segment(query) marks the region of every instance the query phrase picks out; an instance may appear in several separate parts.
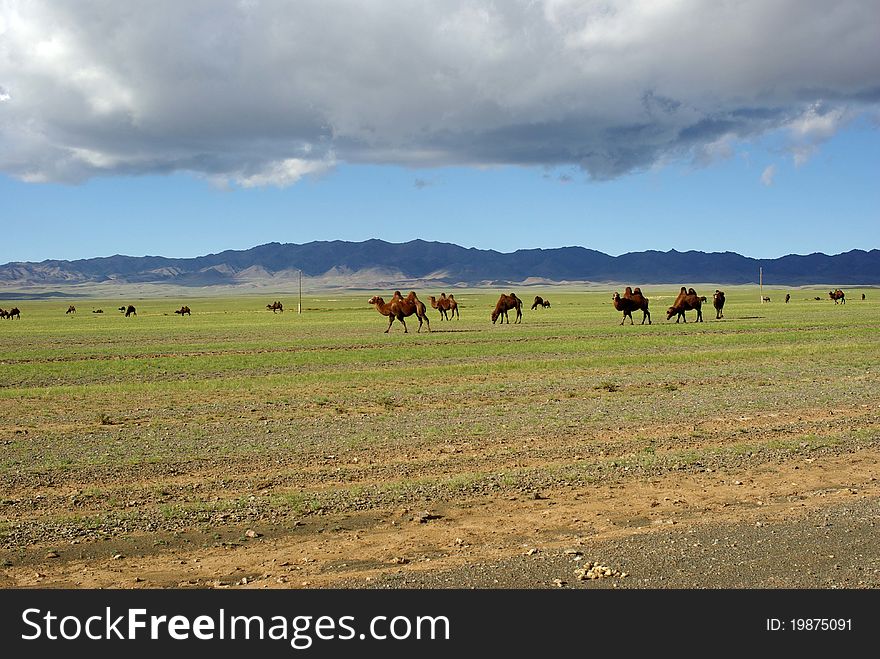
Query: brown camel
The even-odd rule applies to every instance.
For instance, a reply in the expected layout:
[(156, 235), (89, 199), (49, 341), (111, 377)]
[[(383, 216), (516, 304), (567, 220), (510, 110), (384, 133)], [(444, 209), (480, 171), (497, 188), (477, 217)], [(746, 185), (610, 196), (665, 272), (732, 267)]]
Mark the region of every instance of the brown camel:
[(14, 307), (5, 313), (5, 317), (8, 319), (20, 319), (20, 311), (18, 307)]
[(279, 301), (275, 301), (272, 303), (266, 305), (266, 308), (273, 311), (273, 313), (279, 312), (283, 312), (283, 304)]
[(425, 306), (417, 297), (413, 291), (404, 299), (397, 290), (392, 298), (387, 304), (381, 296), (373, 296), (367, 303), (374, 305), (379, 313), (389, 317), (389, 324), (385, 331), (387, 334), (396, 318), (404, 326), (404, 332), (409, 333), (404, 318), (415, 314), (419, 320), (419, 327), (417, 331), (420, 332), (423, 322), (427, 323), (430, 332), (430, 326)]
[(495, 324), (496, 320), (501, 316), (501, 325), (506, 319), (509, 325), (508, 311), (512, 309), (516, 309), (516, 317), (514, 323), (521, 323), (522, 315), (522, 302), (513, 292), (510, 295), (502, 294), (499, 299), (491, 315), (492, 324)]
[(682, 287), (680, 292), (672, 306), (667, 309), (667, 321), (676, 314), (676, 324), (681, 320), (686, 323), (685, 311), (692, 310), (697, 310), (697, 315), (696, 322), (703, 322), (701, 307), (704, 297), (699, 296), (695, 293), (693, 288), (689, 289)]
[[(720, 319), (723, 318), (723, 309), (725, 302), (725, 295), (723, 291), (716, 289), (716, 290), (713, 296), (713, 305), (716, 310), (716, 319)], [(788, 300), (786, 298), (786, 303)]]
[(834, 300), (835, 304), (845, 304), (845, 295), (843, 291), (839, 288), (833, 291), (829, 291), (829, 295), (832, 300)]
[(66, 312), (64, 313), (68, 314), (72, 313), (76, 313), (76, 309), (74, 305), (69, 305), (69, 306)]
[(629, 317), (632, 325), (634, 322), (632, 316), (632, 312), (641, 309), (643, 313), (642, 324), (647, 320), (649, 325), (651, 322), (648, 299), (644, 297), (639, 287), (634, 290), (630, 287), (626, 287), (623, 297), (622, 298), (617, 291), (612, 295), (612, 303), (616, 310), (623, 312), (623, 317), (620, 324), (623, 325), (627, 317)]
[(428, 331), (431, 331), (429, 318), (428, 318), (426, 305), (419, 299), (415, 291), (410, 291), (405, 298), (401, 295), (400, 291), (395, 291), (392, 297), (392, 302), (397, 304), (404, 317), (412, 315), (416, 315), (419, 321), (419, 327), (416, 332), (420, 332), (423, 322), (427, 325)]
[(449, 320), (449, 312), (451, 311), (454, 318), (457, 314), (457, 303), (452, 296), (447, 297), (445, 293), (442, 292), (439, 299), (434, 296), (429, 297), (431, 307), (438, 310), (442, 321), (444, 319)]
[(535, 310), (538, 308), (550, 308), (550, 302), (540, 296), (536, 296), (534, 300), (532, 307), (531, 305), (531, 310)]
[(175, 314), (180, 314), (182, 318), (183, 315), (191, 315), (191, 310), (188, 306), (184, 305), (179, 309), (174, 311)]
[(128, 317), (132, 315), (137, 315), (135, 307), (132, 305), (123, 306), (119, 307), (119, 310), (125, 314), (125, 317)]

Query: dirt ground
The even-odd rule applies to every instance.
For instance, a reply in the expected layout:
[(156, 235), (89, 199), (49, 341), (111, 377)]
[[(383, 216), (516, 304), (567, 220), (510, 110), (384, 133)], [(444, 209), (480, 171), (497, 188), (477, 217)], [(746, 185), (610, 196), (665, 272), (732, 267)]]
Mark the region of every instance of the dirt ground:
[[(769, 452), (648, 470), (616, 470), (591, 483), (545, 482), (533, 488), (483, 491), (452, 497), (434, 496), (410, 503), (364, 502), (362, 509), (320, 510), (301, 516), (270, 515), (251, 519), (220, 515), (207, 524), (184, 519), (171, 531), (160, 526), (72, 535), (49, 529), (50, 539), (20, 539), (20, 548), (1, 552), (0, 588), (349, 588), (880, 588), (880, 443), (868, 433), (862, 441), (801, 451)], [(40, 484), (22, 483), (20, 489), (3, 494), (22, 515), (40, 505)], [(228, 471), (228, 465), (203, 466), (196, 478), (208, 481)], [(849, 411), (860, 427), (874, 427), (870, 412), (861, 407)], [(76, 490), (76, 484), (54, 483), (62, 492)]]

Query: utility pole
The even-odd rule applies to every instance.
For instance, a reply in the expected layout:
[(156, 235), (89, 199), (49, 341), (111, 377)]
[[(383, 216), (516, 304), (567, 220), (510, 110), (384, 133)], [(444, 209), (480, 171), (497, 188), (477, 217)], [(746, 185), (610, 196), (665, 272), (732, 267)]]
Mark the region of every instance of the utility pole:
[(763, 284), (762, 267), (759, 267), (759, 285), (760, 289), (761, 303), (763, 304), (764, 300), (763, 291)]
[(299, 269), (299, 295), (298, 314), (302, 314), (302, 271), (303, 270)]

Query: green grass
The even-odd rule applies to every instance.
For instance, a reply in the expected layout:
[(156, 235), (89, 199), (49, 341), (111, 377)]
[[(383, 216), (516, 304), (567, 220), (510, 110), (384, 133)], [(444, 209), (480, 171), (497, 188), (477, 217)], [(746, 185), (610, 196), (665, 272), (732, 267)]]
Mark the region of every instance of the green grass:
[[(610, 301), (612, 291), (519, 290), (525, 304), (522, 324), (492, 324), (489, 316), (500, 291), (456, 291), (462, 318), (444, 322), (429, 308), (432, 331), (404, 332), (397, 322), (386, 335), (387, 320), (366, 303), (368, 294), (306, 296), (303, 314), (295, 314), (296, 303), (279, 296), (291, 309), (276, 315), (264, 309), (268, 299), (252, 297), (124, 300), (137, 305), (137, 317), (126, 318), (116, 310), (123, 300), (75, 300), (78, 313), (65, 316), (68, 300), (16, 301), (22, 320), (0, 321), (0, 486), (21, 488), (29, 475), (72, 480), (146, 473), (151, 492), (168, 491), (162, 514), (171, 519), (198, 510), (216, 510), (251, 490), (258, 471), (271, 469), (282, 483), (267, 501), (304, 513), (334, 493), (380, 480), (384, 491), (416, 496), (440, 469), (445, 489), (474, 487), (488, 481), (512, 488), (535, 470), (593, 478), (597, 465), (624, 460), (641, 468), (671, 461), (693, 464), (712, 452), (692, 447), (701, 442), (719, 451), (791, 450), (805, 442), (815, 449), (841, 431), (835, 419), (798, 421), (789, 412), (878, 405), (879, 308), (874, 291), (847, 290), (848, 304), (833, 305), (824, 289), (792, 291), (792, 302), (782, 303), (786, 290), (764, 289), (773, 302), (761, 305), (756, 287), (728, 287), (724, 319), (717, 320), (709, 302), (702, 323), (666, 321), (664, 311), (678, 287), (644, 287), (652, 306), (653, 325), (622, 325)], [(229, 463), (232, 483), (219, 504), (206, 502), (203, 489), (222, 489), (216, 471), (199, 483), (203, 468)], [(783, 414), (778, 430), (763, 430), (754, 440), (737, 418)], [(91, 497), (121, 502), (135, 498), (124, 485), (84, 484)], [(856, 427), (840, 441), (877, 441), (870, 428)], [(535, 292), (553, 300), (551, 309), (529, 310)], [(191, 493), (174, 481), (181, 473), (196, 481)], [(183, 303), (193, 308), (191, 318), (172, 314)]]

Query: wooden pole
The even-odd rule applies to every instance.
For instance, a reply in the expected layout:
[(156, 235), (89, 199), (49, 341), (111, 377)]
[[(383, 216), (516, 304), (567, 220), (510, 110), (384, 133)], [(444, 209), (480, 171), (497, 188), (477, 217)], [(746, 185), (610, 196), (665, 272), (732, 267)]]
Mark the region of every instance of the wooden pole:
[(302, 314), (302, 271), (300, 268), (299, 273), (299, 295), (298, 314)]
[(761, 303), (763, 304), (764, 300), (763, 291), (763, 284), (762, 267), (759, 267), (759, 285), (760, 289)]

